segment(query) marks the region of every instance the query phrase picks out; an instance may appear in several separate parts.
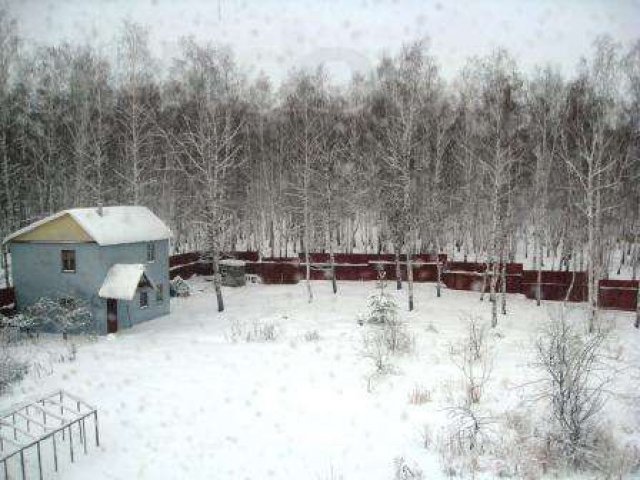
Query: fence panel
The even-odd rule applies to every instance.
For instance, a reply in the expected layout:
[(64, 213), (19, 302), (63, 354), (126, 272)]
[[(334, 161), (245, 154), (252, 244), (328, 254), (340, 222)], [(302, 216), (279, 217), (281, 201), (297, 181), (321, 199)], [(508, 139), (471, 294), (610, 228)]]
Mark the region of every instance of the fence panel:
[[(302, 256), (285, 258), (264, 258), (258, 263), (258, 252), (228, 252), (224, 256), (246, 260), (246, 273), (259, 275), (266, 284), (294, 284), (305, 278), (307, 267), (301, 262)], [(391, 254), (355, 254), (335, 253), (336, 279), (342, 281), (373, 281), (378, 278), (376, 264), (380, 264), (386, 273), (386, 280), (396, 281), (395, 255)], [(587, 300), (587, 272), (541, 271), (541, 300), (564, 301), (573, 282), (568, 298), (570, 302), (583, 302)], [(486, 263), (447, 261), (446, 255), (440, 254), (439, 259), (443, 265), (442, 281), (450, 289), (480, 292)], [(599, 304), (601, 308), (634, 311), (637, 307), (638, 281), (624, 280), (601, 280), (599, 292)], [(536, 298), (538, 274), (537, 270), (524, 270), (521, 263), (507, 263), (506, 293), (521, 293), (531, 300)], [(195, 275), (212, 275), (211, 264), (202, 260), (199, 251), (170, 256), (170, 277), (180, 276), (185, 279)], [(437, 282), (436, 256), (428, 254), (419, 254), (414, 257), (414, 281), (419, 282)], [(329, 253), (310, 252), (312, 280), (330, 280)], [(16, 302), (13, 289), (0, 290), (0, 307)], [(401, 255), (400, 278), (406, 282), (406, 269), (405, 256)], [(501, 290), (499, 278), (497, 290)], [(485, 290), (489, 290), (488, 281)]]

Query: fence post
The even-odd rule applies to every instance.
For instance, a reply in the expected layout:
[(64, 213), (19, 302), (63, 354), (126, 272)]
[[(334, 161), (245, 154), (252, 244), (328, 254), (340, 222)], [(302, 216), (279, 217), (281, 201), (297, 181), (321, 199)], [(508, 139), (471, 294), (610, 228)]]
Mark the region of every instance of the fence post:
[(635, 328), (640, 328), (640, 281), (638, 281), (637, 290), (636, 303), (636, 313)]
[(99, 446), (100, 444), (99, 441), (99, 433), (98, 422), (97, 411), (94, 411), (94, 418), (95, 432), (96, 446), (100, 447)]
[(56, 439), (55, 437), (56, 433), (54, 432), (52, 436), (53, 447), (54, 467), (55, 472), (59, 471), (58, 470), (58, 463), (57, 450)]
[(43, 475), (41, 457), (41, 453), (40, 442), (38, 441), (36, 445), (37, 453), (38, 466), (39, 474), (39, 480), (43, 480)]
[(22, 480), (26, 480), (25, 462), (24, 459), (24, 450), (20, 450), (21, 471), (22, 476)]
[(72, 424), (70, 424), (68, 428), (69, 430), (69, 437), (70, 453), (70, 457), (72, 464), (74, 461), (73, 443), (72, 430)]
[(7, 248), (6, 244), (1, 246), (2, 252), (3, 263), (4, 269), (4, 273), (6, 288), (10, 288), (11, 287), (9, 271), (8, 256)]

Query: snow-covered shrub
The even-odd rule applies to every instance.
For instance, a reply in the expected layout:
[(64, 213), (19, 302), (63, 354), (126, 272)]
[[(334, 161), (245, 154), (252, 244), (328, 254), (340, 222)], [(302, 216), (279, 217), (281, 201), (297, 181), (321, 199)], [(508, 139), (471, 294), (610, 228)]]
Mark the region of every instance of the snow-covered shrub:
[(430, 321), (426, 328), (426, 331), (429, 332), (437, 334), (439, 331), (435, 326), (432, 321)]
[(87, 331), (87, 327), (91, 325), (92, 317), (91, 311), (87, 303), (82, 300), (71, 297), (62, 297), (56, 298), (42, 297), (34, 304), (30, 306), (25, 310), (24, 317), (31, 325), (44, 326), (51, 326), (57, 331), (62, 334), (66, 340), (68, 333), (78, 333)]
[(427, 424), (426, 423), (423, 427), (422, 432), (422, 444), (424, 448), (428, 450), (432, 447), (433, 443), (433, 436), (431, 427)]
[(409, 403), (413, 405), (421, 405), (425, 403), (431, 402), (432, 399), (430, 390), (419, 385), (415, 385), (413, 389), (409, 394)]
[(327, 473), (322, 475), (320, 475), (316, 478), (319, 480), (344, 480), (344, 476), (340, 473), (332, 466), (330, 466)]
[(278, 328), (276, 324), (272, 322), (254, 322), (253, 327), (253, 341), (271, 342), (276, 340), (279, 336), (279, 332)]
[(491, 429), (492, 419), (488, 416), (479, 412), (475, 406), (467, 406), (453, 407), (448, 409), (449, 424), (441, 431), (437, 438), (436, 445), (442, 470), (447, 476), (459, 476), (466, 477), (475, 473), (479, 468), (480, 458), (491, 444), (493, 440)]
[(33, 311), (33, 307), (28, 307), (25, 311), (10, 318), (6, 322), (9, 327), (17, 333), (13, 336), (15, 340), (21, 340), (25, 334), (29, 337), (37, 336), (38, 331), (47, 324), (47, 318), (39, 312)]
[(396, 457), (394, 460), (394, 480), (422, 480), (425, 478), (423, 472), (415, 462), (411, 462), (407, 460), (403, 457)]
[(235, 343), (240, 342), (272, 342), (277, 340), (280, 335), (280, 328), (274, 321), (256, 320), (250, 324), (239, 320), (232, 320), (227, 336), (230, 341)]
[(472, 358), (477, 361), (481, 359), (487, 353), (486, 332), (486, 324), (484, 324), (480, 318), (472, 314), (469, 314), (466, 319), (468, 327), (468, 332), (467, 347), (469, 348)]
[(0, 352), (0, 394), (2, 394), (10, 384), (20, 380), (24, 377), (28, 369), (26, 363), (21, 362), (13, 358), (3, 346)]
[(13, 317), (4, 317), (0, 315), (0, 345), (6, 345), (18, 342), (22, 340), (23, 334), (21, 329), (15, 325), (14, 326), (13, 320), (20, 315), (16, 315)]
[(71, 362), (76, 360), (77, 356), (77, 346), (75, 342), (67, 342), (67, 350), (65, 354), (61, 356), (61, 361), (67, 361)]
[(190, 288), (187, 282), (180, 277), (181, 276), (176, 276), (170, 283), (170, 296), (185, 297), (190, 296)]
[(363, 349), (362, 353), (364, 357), (370, 360), (373, 364), (374, 370), (374, 374), (385, 374), (392, 371), (391, 355), (392, 353), (389, 348), (387, 339), (383, 329), (375, 329), (366, 332), (363, 336)]
[(468, 404), (479, 402), (486, 383), (490, 380), (493, 363), (493, 359), (491, 355), (486, 341), (485, 326), (480, 325), (478, 319), (471, 315), (467, 317), (468, 327), (466, 336), (459, 344), (450, 346), (450, 354), (452, 362), (458, 367), (465, 381), (465, 387)]
[(599, 451), (597, 457), (597, 462), (596, 469), (599, 473), (599, 478), (614, 480), (628, 478), (637, 478), (640, 471), (640, 446), (630, 444), (621, 446), (613, 439), (609, 433), (603, 432), (599, 444)]
[(415, 338), (408, 330), (406, 324), (397, 318), (385, 322), (382, 327), (383, 331), (383, 335), (386, 342), (387, 346), (391, 353), (396, 354), (404, 354), (411, 353), (415, 347)]
[(567, 318), (563, 310), (557, 310), (544, 327), (535, 343), (536, 355), (536, 366), (542, 375), (537, 383), (538, 389), (535, 393), (536, 397), (546, 401), (549, 409), (550, 428), (547, 441), (553, 455), (558, 461), (576, 469), (587, 469), (596, 468), (599, 461), (598, 454), (602, 440), (601, 422), (603, 409), (609, 394), (605, 387), (613, 378), (613, 369), (609, 368), (603, 351), (607, 338), (607, 332), (602, 329), (586, 335)]
[(321, 337), (320, 336), (319, 332), (316, 330), (312, 330), (304, 333), (304, 340), (308, 342), (314, 342), (319, 341)]
[(534, 480), (541, 478), (547, 471), (549, 464), (548, 454), (544, 438), (539, 435), (539, 431), (534, 425), (532, 420), (536, 415), (521, 406), (518, 410), (510, 410), (503, 413), (501, 422), (496, 428), (500, 428), (491, 447), (489, 458), (486, 463), (486, 469), (495, 477), (516, 477)]

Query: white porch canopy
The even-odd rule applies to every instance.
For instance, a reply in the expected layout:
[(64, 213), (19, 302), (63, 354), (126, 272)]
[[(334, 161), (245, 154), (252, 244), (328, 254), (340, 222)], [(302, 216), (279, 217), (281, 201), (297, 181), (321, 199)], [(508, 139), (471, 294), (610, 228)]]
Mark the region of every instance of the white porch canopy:
[(153, 287), (155, 288), (154, 284), (145, 273), (143, 264), (115, 264), (110, 268), (98, 293), (99, 297), (131, 301), (134, 297), (137, 288), (143, 278)]

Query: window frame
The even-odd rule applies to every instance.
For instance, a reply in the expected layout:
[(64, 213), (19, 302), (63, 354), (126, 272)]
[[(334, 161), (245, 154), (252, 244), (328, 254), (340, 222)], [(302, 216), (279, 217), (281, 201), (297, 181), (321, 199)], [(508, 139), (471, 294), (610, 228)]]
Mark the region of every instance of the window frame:
[[(60, 253), (61, 267), (61, 271), (64, 273), (77, 273), (77, 264), (76, 249), (61, 249)], [(72, 261), (72, 269), (67, 269), (67, 263)]]
[[(142, 289), (139, 293), (139, 308), (142, 309), (148, 308), (149, 306), (148, 291)], [(145, 300), (144, 304), (143, 302), (143, 297)]]
[(156, 286), (156, 303), (163, 303), (164, 301), (164, 285), (160, 284)]
[(147, 263), (154, 263), (156, 260), (156, 248), (155, 242), (147, 242), (146, 245), (146, 259)]

